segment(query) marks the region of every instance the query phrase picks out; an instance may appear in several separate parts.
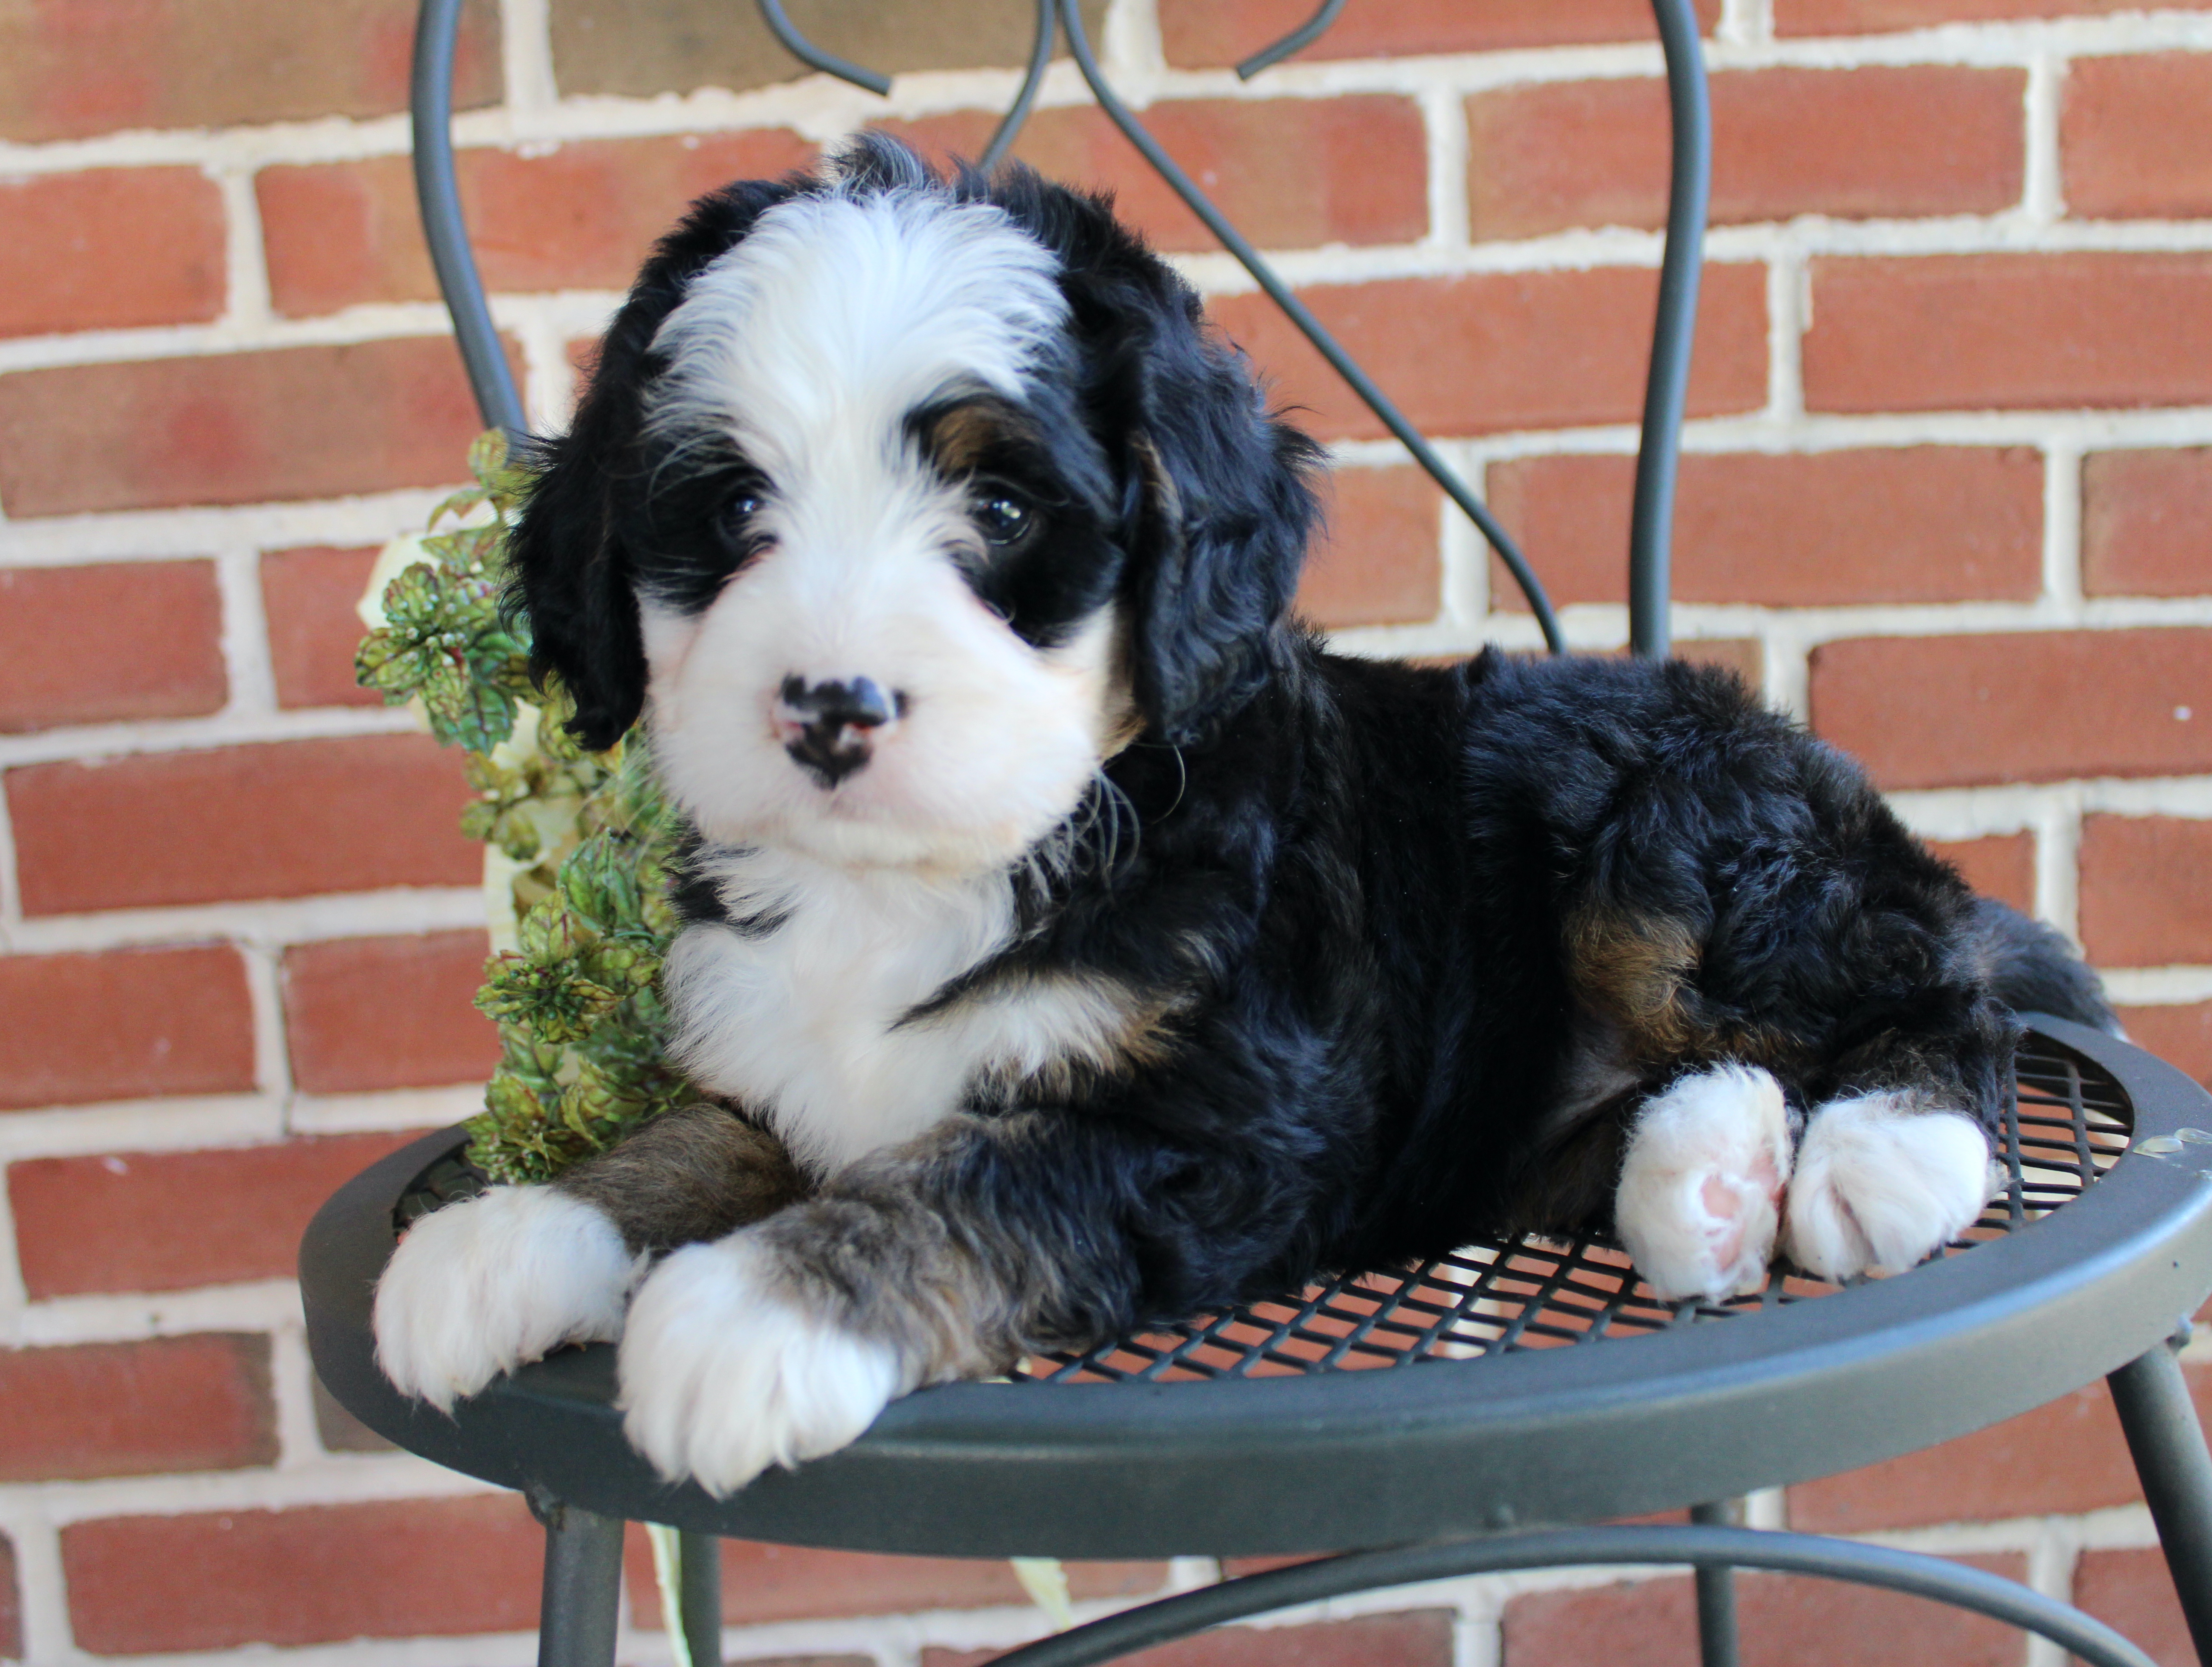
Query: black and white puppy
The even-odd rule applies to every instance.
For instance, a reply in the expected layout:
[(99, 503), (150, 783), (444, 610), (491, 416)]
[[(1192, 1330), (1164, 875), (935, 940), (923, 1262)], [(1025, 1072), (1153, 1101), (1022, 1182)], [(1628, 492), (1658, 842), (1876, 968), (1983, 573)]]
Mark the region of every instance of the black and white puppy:
[(1441, 1253), (1481, 1234), (1613, 1226), (1661, 1295), (1718, 1299), (1759, 1286), (1776, 1254), (1828, 1279), (1908, 1267), (1967, 1227), (1983, 1206), (2021, 1003), (2109, 1023), (2093, 980), (2049, 934), (1985, 904), (1906, 832), (1850, 763), (1758, 704), (1733, 677), (1677, 663), (1504, 656), (1430, 670), (1331, 655), (1288, 617), (1315, 519), (1316, 447), (1268, 412), (1249, 367), (1203, 324), (1198, 298), (1097, 201), (1014, 170), (941, 181), (894, 143), (865, 140), (818, 178), (736, 185), (702, 201), (653, 256), (613, 326), (571, 433), (546, 445), (514, 551), (539, 654), (578, 698), (581, 739), (606, 747), (644, 713), (658, 769), (695, 832), (665, 984), (682, 1065), (703, 1097), (546, 1188), (501, 1188), (425, 1219), (399, 1246), (377, 1295), (378, 1348), (394, 1383), (443, 1407), (564, 1341), (617, 1338), (628, 1433), (659, 1469), (720, 1491), (854, 1439), (894, 1396), (1355, 1269)]

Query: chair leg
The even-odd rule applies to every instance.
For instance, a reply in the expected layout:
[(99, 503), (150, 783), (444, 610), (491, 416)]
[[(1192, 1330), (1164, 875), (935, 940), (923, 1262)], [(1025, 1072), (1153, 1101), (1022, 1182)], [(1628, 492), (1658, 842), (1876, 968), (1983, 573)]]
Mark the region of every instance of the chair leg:
[(616, 1653), (624, 1524), (622, 1518), (599, 1515), (557, 1500), (532, 1499), (532, 1510), (546, 1526), (547, 1540), (541, 1603), (538, 1667), (613, 1667)]
[(2198, 1657), (2212, 1663), (2212, 1460), (2175, 1351), (2188, 1335), (2186, 1324), (2175, 1338), (2109, 1375), (2114, 1401)]
[(679, 1621), (687, 1645), (690, 1667), (721, 1667), (720, 1541), (714, 1536), (683, 1531), (679, 1536), (678, 1586)]
[[(1698, 1564), (1694, 1572), (1701, 1667), (1737, 1667), (1739, 1656), (1734, 1571), (1729, 1565)], [(1693, 1506), (1690, 1512), (1692, 1524), (1711, 1526), (1741, 1525), (1741, 1512), (1737, 1501)]]

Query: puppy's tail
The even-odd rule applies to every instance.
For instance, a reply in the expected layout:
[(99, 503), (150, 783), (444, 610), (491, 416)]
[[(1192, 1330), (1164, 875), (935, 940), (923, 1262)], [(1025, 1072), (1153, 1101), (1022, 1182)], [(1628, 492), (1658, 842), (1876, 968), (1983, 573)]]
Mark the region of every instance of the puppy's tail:
[(1993, 899), (1977, 897), (1972, 927), (1996, 997), (2014, 1011), (2050, 1013), (2118, 1035), (2122, 1030), (2096, 974), (2083, 963), (2061, 934)]

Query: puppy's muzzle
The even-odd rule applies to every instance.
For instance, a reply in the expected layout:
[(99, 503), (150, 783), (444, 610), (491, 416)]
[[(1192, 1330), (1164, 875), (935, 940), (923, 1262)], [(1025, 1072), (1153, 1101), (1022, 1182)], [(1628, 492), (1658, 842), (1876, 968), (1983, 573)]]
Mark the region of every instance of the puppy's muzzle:
[(908, 702), (902, 691), (887, 691), (868, 677), (810, 683), (794, 674), (782, 680), (774, 719), (788, 755), (825, 788), (833, 787), (866, 764), (880, 733), (903, 715)]

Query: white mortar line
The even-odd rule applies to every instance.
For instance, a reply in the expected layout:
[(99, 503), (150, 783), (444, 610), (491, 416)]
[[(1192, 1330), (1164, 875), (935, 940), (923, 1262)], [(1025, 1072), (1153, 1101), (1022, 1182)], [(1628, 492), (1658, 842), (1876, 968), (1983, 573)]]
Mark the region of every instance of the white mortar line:
[(58, 1524), (123, 1515), (183, 1515), (495, 1494), (507, 1491), (404, 1452), (346, 1455), (287, 1469), (270, 1468), (15, 1485), (0, 1488), (0, 1502), (27, 1495), (36, 1498)]
[[(2047, 1519), (2030, 1551), (2026, 1585), (2040, 1594), (2063, 1603), (2072, 1603), (2074, 1576), (2080, 1553), (2080, 1540), (2062, 1518)], [(2062, 1646), (2038, 1634), (2027, 1637), (2025, 1667), (2067, 1667), (2071, 1658)]]
[(21, 914), (10, 812), (3, 786), (0, 783), (0, 953), (15, 953), (21, 947)]
[(1778, 252), (1766, 268), (1765, 302), (1768, 313), (1768, 380), (1767, 414), (1773, 422), (1787, 424), (1801, 421), (1804, 413), (1802, 338), (1812, 320), (1809, 266), (1797, 251)]
[(200, 506), (55, 516), (0, 525), (0, 566), (53, 566), (200, 555), (234, 544), (267, 550), (310, 545), (371, 545), (420, 528), (451, 488), (410, 489), (349, 498), (228, 507)]
[(0, 1336), (14, 1335), (29, 1299), (23, 1282), (12, 1209), (12, 1200), (4, 1173), (0, 1173)]
[(252, 1022), (256, 1081), (262, 1092), (283, 1104), (291, 1094), (292, 1085), (282, 985), (281, 953), (262, 945), (240, 944), (236, 947), (244, 964)]
[(520, 131), (532, 131), (558, 106), (558, 98), (550, 40), (550, 8), (546, 0), (500, 0), (504, 106), (510, 119)]
[(38, 917), (21, 922), (14, 934), (17, 953), (54, 953), (225, 940), (273, 950), (295, 943), (481, 928), (484, 922), (481, 887), (393, 888), (295, 899), (217, 903)]
[(47, 1663), (77, 1658), (68, 1608), (58, 1528), (32, 1502), (25, 1508), (9, 1509), (0, 1506), (0, 1530), (4, 1530), (15, 1552), (25, 1663), (39, 1667)]
[(226, 301), (221, 323), (223, 327), (246, 332), (266, 324), (270, 317), (270, 289), (261, 220), (252, 173), (234, 165), (209, 170), (221, 194), (225, 230)]
[(382, 1092), (315, 1097), (296, 1095), (289, 1104), (287, 1127), (300, 1135), (331, 1135), (402, 1131), (440, 1128), (472, 1117), (483, 1109), (483, 1086), (479, 1082), (442, 1087), (386, 1091)]
[(1503, 1627), (1497, 1617), (1470, 1615), (1462, 1609), (1455, 1619), (1452, 1643), (1452, 1667), (1504, 1667)]
[(300, 1322), (301, 1303), (297, 1285), (291, 1279), (274, 1279), (161, 1293), (95, 1294), (47, 1299), (26, 1305), (15, 1316), (3, 1342), (12, 1348), (46, 1348), (93, 1343), (130, 1342), (213, 1333), (257, 1334)]
[(2081, 819), (2080, 796), (2059, 794), (2048, 801), (2035, 822), (2034, 911), (2038, 918), (2059, 929), (2079, 948), (2079, 860)]
[[(1492, 603), (1491, 577), (1493, 553), (1487, 539), (1449, 497), (1441, 497), (1437, 507), (1441, 520), (1438, 548), (1442, 574), (1442, 621), (1454, 629), (1479, 631), (1487, 629)], [(1455, 454), (1449, 451), (1441, 453), (1462, 478), (1473, 485), (1487, 504), (1490, 496), (1484, 470), (1474, 464), (1462, 447)]]
[(2192, 1005), (2212, 1001), (2212, 966), (2179, 966), (2147, 969), (2103, 969), (2100, 973), (2110, 997), (2118, 1006)]
[(1766, 44), (1773, 39), (1772, 0), (1723, 0), (1722, 13), (1714, 38), (1714, 45), (1732, 47), (1749, 47)]
[(205, 717), (62, 727), (0, 738), (0, 770), (46, 763), (198, 751), (245, 745), (420, 733), (420, 726), (404, 708), (337, 707), (265, 710), (240, 709), (234, 703)]
[(2022, 209), (2040, 227), (2048, 228), (2064, 217), (2059, 135), (2059, 107), (2067, 67), (2065, 61), (2049, 51), (2039, 51), (2029, 58), (2024, 100), (2024, 170)]
[(2057, 438), (2043, 447), (2044, 478), (2042, 574), (2045, 595), (2063, 609), (2080, 606), (2084, 599), (2081, 580), (2082, 450), (2077, 443)]
[(239, 1145), (276, 1139), (282, 1135), (281, 1103), (270, 1096), (182, 1097), (0, 1113), (0, 1162), (31, 1158), (140, 1151), (174, 1151)]
[[(1169, 75), (1154, 0), (1110, 0), (1096, 47), (1108, 77), (1115, 83), (1156, 79)], [(1060, 48), (1066, 50), (1064, 39)]]
[(1438, 88), (1425, 92), (1418, 100), (1425, 140), (1428, 232), (1421, 243), (1439, 251), (1462, 251), (1468, 248), (1471, 234), (1468, 198), (1472, 162), (1463, 98), (1453, 90)]
[(565, 431), (578, 391), (576, 376), (566, 350), (571, 333), (562, 330), (551, 320), (540, 314), (514, 328), (521, 345), (525, 367), (523, 396), (526, 417), (538, 432)]
[(270, 1384), (278, 1441), (277, 1469), (289, 1470), (318, 1468), (333, 1457), (323, 1448), (316, 1417), (312, 1381), (313, 1369), (305, 1340), (303, 1323), (296, 1312), (269, 1329)]
[(250, 721), (268, 717), (279, 709), (258, 553), (250, 549), (233, 548), (217, 552), (212, 561), (221, 605), (221, 649), (228, 684), (223, 715)]

